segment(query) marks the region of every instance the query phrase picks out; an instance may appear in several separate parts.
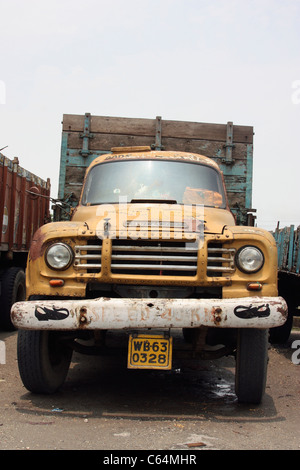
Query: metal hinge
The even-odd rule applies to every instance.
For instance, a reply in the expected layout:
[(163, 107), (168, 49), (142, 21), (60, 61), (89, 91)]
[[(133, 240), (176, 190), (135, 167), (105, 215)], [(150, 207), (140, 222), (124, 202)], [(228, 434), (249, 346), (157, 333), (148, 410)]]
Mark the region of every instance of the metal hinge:
[(79, 135), (81, 139), (82, 137), (83, 141), (82, 149), (79, 153), (84, 157), (86, 157), (91, 153), (89, 149), (89, 139), (93, 139), (94, 135), (90, 133), (90, 129), (91, 115), (90, 113), (85, 113), (84, 128), (84, 133)]
[(233, 122), (228, 122), (227, 125), (226, 143), (223, 147), (226, 149), (226, 153), (225, 158), (222, 159), (222, 162), (229, 165), (234, 163), (234, 160), (232, 156), (232, 150), (235, 146), (233, 143)]
[(162, 119), (161, 116), (157, 116), (156, 119), (156, 126), (155, 143), (151, 145), (152, 150), (164, 150), (164, 148), (162, 145), (162, 127), (161, 123)]

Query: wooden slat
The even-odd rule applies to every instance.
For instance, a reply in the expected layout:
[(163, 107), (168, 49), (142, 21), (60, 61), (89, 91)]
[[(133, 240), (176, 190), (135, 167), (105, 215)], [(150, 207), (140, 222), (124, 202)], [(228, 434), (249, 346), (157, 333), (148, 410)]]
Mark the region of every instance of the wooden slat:
[(73, 131), (82, 132), (84, 127), (84, 115), (78, 115), (64, 114), (62, 123), (63, 127), (62, 131)]
[(69, 195), (73, 193), (73, 194), (78, 201), (79, 201), (80, 196), (86, 169), (82, 167), (78, 167), (69, 165), (66, 169), (65, 195)]
[[(203, 140), (185, 139), (175, 138), (162, 138), (162, 144), (165, 151), (178, 151), (195, 153), (204, 155), (210, 157), (222, 159), (226, 157), (225, 143), (223, 142)], [(89, 142), (89, 148), (91, 152), (99, 150), (110, 152), (112, 147), (143, 146), (151, 146), (154, 142), (154, 137), (125, 135), (117, 134), (94, 134), (92, 139)], [(79, 133), (70, 132), (68, 139), (68, 149), (82, 149), (82, 140)], [(233, 149), (233, 159), (238, 160), (246, 160), (247, 156), (247, 149), (245, 145), (246, 144), (236, 143)]]
[[(136, 119), (130, 118), (95, 116), (91, 116), (91, 124), (90, 133), (116, 134), (120, 134), (138, 136), (155, 136), (156, 128), (156, 119), (144, 119), (140, 118)], [(162, 138), (173, 137), (226, 142), (226, 136), (227, 124), (221, 124), (181, 121), (162, 120)], [(84, 115), (65, 115), (63, 117), (63, 131), (78, 132), (83, 132), (84, 124)], [(249, 143), (253, 143), (253, 128), (250, 126), (233, 125), (233, 138), (234, 142)]]
[(273, 234), (276, 241), (277, 246), (278, 250), (278, 264), (279, 270), (297, 274), (298, 276), (300, 273), (300, 249), (299, 245), (300, 229), (299, 225), (296, 230), (293, 225), (292, 226), (279, 229), (278, 226), (276, 230)]
[[(90, 132), (93, 133), (116, 134), (114, 133), (123, 134), (153, 136), (155, 135), (155, 120), (149, 119), (139, 119), (115, 117), (95, 116), (91, 116), (91, 121)], [(63, 115), (63, 131), (83, 132), (84, 122), (84, 116), (80, 115)]]
[[(226, 141), (227, 124), (217, 124), (177, 121), (162, 121), (162, 137), (170, 137), (185, 138), (205, 140), (216, 141)], [(251, 143), (253, 140), (253, 128), (248, 126), (233, 126), (233, 141), (236, 142)]]
[[(99, 150), (109, 152), (112, 150), (110, 149), (114, 147), (141, 146), (145, 145), (150, 146), (154, 143), (154, 137), (140, 136), (136, 136), (117, 134), (94, 134), (93, 138), (89, 142), (89, 148), (91, 151), (95, 150)], [(68, 149), (82, 149), (82, 140), (79, 133), (75, 133), (71, 132), (68, 139)]]

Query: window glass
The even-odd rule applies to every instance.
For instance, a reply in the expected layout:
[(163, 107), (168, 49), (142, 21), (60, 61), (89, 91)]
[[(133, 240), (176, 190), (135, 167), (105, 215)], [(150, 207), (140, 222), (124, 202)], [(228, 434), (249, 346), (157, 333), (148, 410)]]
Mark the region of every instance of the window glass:
[(124, 161), (117, 161), (100, 164), (92, 168), (87, 177), (81, 203), (93, 205), (107, 203), (118, 203), (120, 197), (127, 198), (128, 203), (133, 202), (169, 201), (181, 204), (200, 204), (213, 207), (224, 207), (225, 203), (223, 185), (219, 173), (211, 167), (199, 164), (166, 160), (128, 160)]

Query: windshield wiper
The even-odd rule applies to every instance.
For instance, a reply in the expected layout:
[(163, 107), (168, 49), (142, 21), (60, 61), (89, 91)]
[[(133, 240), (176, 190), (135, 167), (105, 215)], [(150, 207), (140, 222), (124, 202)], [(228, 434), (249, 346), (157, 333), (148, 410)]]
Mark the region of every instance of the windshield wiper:
[(173, 204), (177, 204), (177, 201), (172, 199), (167, 200), (165, 199), (133, 199), (129, 202), (132, 203), (156, 203)]

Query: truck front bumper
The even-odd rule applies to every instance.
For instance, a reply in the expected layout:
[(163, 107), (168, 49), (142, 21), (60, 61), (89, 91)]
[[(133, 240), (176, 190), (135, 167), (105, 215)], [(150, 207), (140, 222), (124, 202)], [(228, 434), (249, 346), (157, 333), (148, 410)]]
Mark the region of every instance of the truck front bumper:
[(225, 328), (254, 328), (265, 329), (280, 326), (286, 321), (287, 313), (287, 305), (282, 297), (256, 297), (221, 299), (147, 299), (107, 298), (102, 297), (97, 299), (63, 300), (40, 300), (20, 302), (14, 304), (11, 311), (11, 319), (16, 329), (43, 330), (74, 330), (83, 329), (96, 330), (162, 328), (196, 328), (201, 326)]

